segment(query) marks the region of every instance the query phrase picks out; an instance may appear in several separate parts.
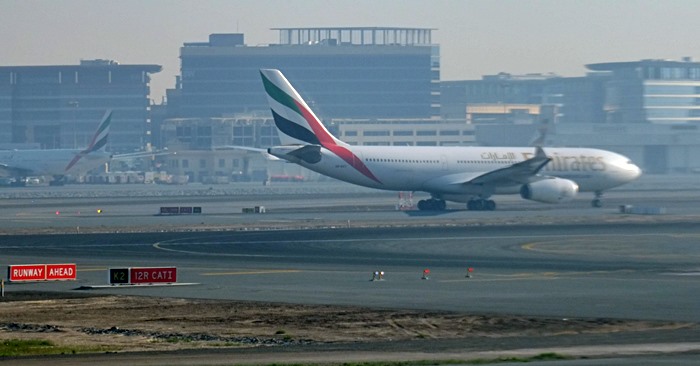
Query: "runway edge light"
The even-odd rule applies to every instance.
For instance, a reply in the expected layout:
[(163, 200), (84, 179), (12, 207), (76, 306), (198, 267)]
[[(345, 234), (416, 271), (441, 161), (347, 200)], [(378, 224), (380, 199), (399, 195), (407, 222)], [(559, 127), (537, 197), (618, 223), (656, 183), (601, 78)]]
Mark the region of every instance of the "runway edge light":
[(375, 271), (372, 273), (372, 277), (370, 281), (383, 281), (385, 272), (383, 271)]
[(467, 273), (465, 277), (467, 278), (471, 278), (472, 276), (473, 271), (474, 271), (473, 267), (469, 267), (467, 270)]

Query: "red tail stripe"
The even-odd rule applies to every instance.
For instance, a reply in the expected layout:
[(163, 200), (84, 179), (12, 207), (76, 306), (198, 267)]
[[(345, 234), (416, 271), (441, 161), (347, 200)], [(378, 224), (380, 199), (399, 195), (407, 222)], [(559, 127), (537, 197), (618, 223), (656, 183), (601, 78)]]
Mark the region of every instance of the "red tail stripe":
[(331, 151), (335, 154), (340, 157), (354, 168), (367, 177), (381, 184), (381, 183), (360, 159), (348, 149), (342, 146), (337, 145), (334, 139), (322, 125), (318, 119), (307, 109), (300, 103), (295, 100), (295, 102), (302, 115), (310, 126), (320, 142), (322, 146)]

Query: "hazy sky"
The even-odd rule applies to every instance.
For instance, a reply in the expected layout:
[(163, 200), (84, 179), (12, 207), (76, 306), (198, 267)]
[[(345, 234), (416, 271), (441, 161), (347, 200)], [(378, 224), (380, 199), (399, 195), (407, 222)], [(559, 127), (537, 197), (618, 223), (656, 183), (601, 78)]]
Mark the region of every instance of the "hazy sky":
[(343, 26), (417, 27), (435, 28), (432, 40), (441, 45), (442, 80), (471, 79), (500, 72), (521, 73), (541, 73), (552, 72), (565, 76), (579, 76), (585, 73), (584, 64), (614, 61), (633, 61), (650, 58), (680, 59), (685, 56), (700, 58), (700, 0), (538, 0), (485, 0), (481, 1), (455, 0), (227, 0), (118, 0), (0, 0), (0, 66), (78, 64), (80, 59), (114, 59), (123, 64), (161, 64), (164, 68), (162, 72), (153, 76), (152, 93), (158, 100), (166, 88), (174, 87), (174, 76), (179, 74), (179, 49), (184, 42), (207, 41), (210, 33), (244, 32), (247, 45), (276, 43), (278, 35), (273, 27), (320, 27)]

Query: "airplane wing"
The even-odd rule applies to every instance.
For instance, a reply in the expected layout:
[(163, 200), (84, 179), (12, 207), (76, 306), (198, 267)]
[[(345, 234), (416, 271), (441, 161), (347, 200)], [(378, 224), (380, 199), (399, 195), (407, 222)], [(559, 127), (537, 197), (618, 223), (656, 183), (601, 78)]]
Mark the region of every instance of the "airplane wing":
[(24, 169), (9, 165), (4, 163), (0, 163), (0, 172), (2, 172), (4, 176), (20, 177), (24, 177), (28, 176), (32, 174), (32, 170)]
[(427, 191), (440, 191), (450, 186), (456, 187), (461, 186), (480, 186), (503, 187), (520, 185), (546, 179), (546, 177), (538, 175), (539, 171), (552, 159), (546, 156), (542, 148), (537, 147), (535, 156), (527, 160), (502, 168), (486, 172), (467, 172), (440, 176), (423, 183)]
[(281, 160), (281, 159), (272, 155), (268, 153), (267, 149), (250, 147), (245, 146), (229, 145), (218, 146), (214, 147), (214, 150), (240, 150), (260, 153), (268, 160)]
[(144, 157), (148, 157), (166, 155), (172, 155), (177, 153), (175, 152), (166, 151), (162, 151), (150, 152), (138, 152), (112, 155), (111, 158), (113, 160), (125, 160)]
[(481, 175), (466, 182), (466, 184), (475, 184), (482, 185), (486, 184), (493, 185), (502, 185), (525, 184), (545, 178), (537, 175), (542, 168), (551, 161), (551, 158), (547, 157), (543, 149), (538, 145), (535, 156), (527, 160), (511, 165), (507, 167), (488, 172)]

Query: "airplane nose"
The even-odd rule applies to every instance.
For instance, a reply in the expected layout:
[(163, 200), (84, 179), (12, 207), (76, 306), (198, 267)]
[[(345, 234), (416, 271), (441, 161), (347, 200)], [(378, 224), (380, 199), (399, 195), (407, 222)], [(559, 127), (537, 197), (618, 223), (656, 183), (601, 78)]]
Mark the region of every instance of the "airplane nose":
[(642, 174), (643, 173), (641, 168), (634, 164), (629, 164), (631, 165), (630, 174), (630, 180), (634, 180), (640, 177)]

